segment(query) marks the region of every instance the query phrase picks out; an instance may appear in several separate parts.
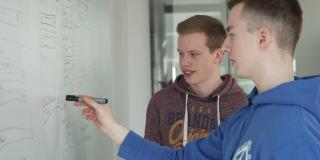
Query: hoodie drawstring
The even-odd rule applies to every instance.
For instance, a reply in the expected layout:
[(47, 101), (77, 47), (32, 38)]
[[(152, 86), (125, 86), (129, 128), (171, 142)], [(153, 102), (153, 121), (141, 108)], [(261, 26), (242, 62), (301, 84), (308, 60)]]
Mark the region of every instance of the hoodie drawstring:
[(184, 119), (183, 134), (183, 146), (185, 146), (188, 141), (188, 109), (187, 105), (188, 99), (188, 95), (186, 92), (185, 105), (185, 110)]
[(217, 95), (217, 106), (216, 104), (217, 112), (217, 124), (219, 127), (220, 123), (220, 95)]

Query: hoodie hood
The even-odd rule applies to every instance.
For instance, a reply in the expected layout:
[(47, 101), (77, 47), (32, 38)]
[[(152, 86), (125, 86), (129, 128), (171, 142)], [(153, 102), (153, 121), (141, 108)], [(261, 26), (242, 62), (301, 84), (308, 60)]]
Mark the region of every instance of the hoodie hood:
[[(242, 96), (240, 95), (245, 95), (240, 87), (237, 85), (235, 80), (229, 75), (220, 76), (223, 82), (208, 96), (206, 97), (201, 97), (195, 93), (195, 92), (191, 87), (185, 80), (184, 76), (183, 75), (179, 75), (176, 79), (173, 85), (173, 88), (177, 90), (179, 92), (183, 94), (185, 94), (185, 106), (184, 121), (182, 122), (189, 122), (189, 114), (192, 113), (188, 111), (188, 100), (189, 95), (190, 95), (201, 101), (206, 101), (210, 100), (210, 102), (217, 105), (215, 105), (217, 126), (221, 125), (220, 124), (221, 119), (220, 106), (220, 97), (226, 95), (228, 95), (228, 97), (233, 94), (235, 95), (239, 95), (238, 98)], [(183, 123), (184, 127), (183, 128), (183, 147), (188, 141), (188, 123)], [(211, 98), (216, 98), (215, 101), (211, 101), (213, 99)], [(232, 100), (236, 101), (239, 99), (234, 99)], [(224, 104), (229, 102), (226, 101)]]
[(223, 82), (207, 97), (199, 97), (196, 93), (186, 81), (183, 75), (179, 75), (175, 80), (173, 86), (176, 90), (185, 94), (191, 95), (195, 97), (197, 97), (201, 99), (205, 99), (213, 97), (215, 97), (218, 95), (222, 96), (227, 94), (231, 94), (239, 92), (242, 92), (242, 89), (237, 85), (235, 80), (231, 75), (227, 74), (222, 76), (221, 77), (221, 78)]
[(267, 91), (259, 93), (255, 87), (248, 97), (249, 104), (276, 104), (283, 105), (298, 106), (303, 108), (317, 117), (317, 118), (320, 123), (320, 76), (312, 76), (308, 77), (299, 78), (301, 77), (295, 77), (295, 80), (281, 85)]

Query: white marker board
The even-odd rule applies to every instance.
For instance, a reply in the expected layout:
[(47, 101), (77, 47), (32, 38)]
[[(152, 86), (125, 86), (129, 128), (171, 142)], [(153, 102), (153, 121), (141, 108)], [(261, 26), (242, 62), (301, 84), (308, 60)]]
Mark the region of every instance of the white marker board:
[[(108, 67), (108, 43), (106, 39), (107, 29), (107, 15), (106, 6), (102, 5), (102, 0), (0, 0), (0, 7), (0, 160), (73, 160), (96, 159), (96, 148), (100, 148), (95, 144), (101, 136), (92, 125), (82, 119), (80, 109), (75, 107), (69, 102), (64, 102), (65, 94), (88, 94), (96, 96), (105, 97), (109, 95), (107, 88), (112, 85), (108, 80), (110, 76)], [(112, 155), (110, 155), (104, 159), (111, 159)], [(107, 154), (112, 152), (105, 148)]]

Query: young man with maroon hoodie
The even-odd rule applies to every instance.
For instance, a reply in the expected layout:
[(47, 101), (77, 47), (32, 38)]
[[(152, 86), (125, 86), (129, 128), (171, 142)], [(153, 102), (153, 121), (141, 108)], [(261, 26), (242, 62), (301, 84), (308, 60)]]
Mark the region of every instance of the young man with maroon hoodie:
[(145, 132), (145, 138), (156, 142), (162, 145), (178, 148), (182, 148), (186, 142), (203, 137), (205, 137), (223, 121), (224, 121), (234, 112), (246, 104), (246, 95), (241, 88), (237, 85), (235, 80), (229, 75), (220, 76), (219, 65), (223, 57), (223, 52), (220, 48), (226, 37), (226, 33), (221, 22), (213, 17), (202, 15), (196, 15), (185, 20), (179, 23), (177, 27), (177, 31), (179, 35), (178, 42), (179, 63), (182, 75), (178, 76), (173, 84), (165, 88), (154, 94), (149, 103), (147, 111), (147, 116)]

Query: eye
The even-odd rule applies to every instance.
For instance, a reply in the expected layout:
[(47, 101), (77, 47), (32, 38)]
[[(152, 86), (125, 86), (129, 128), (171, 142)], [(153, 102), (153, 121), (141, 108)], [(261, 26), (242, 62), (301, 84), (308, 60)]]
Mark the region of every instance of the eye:
[(196, 57), (200, 55), (201, 54), (197, 52), (193, 52), (189, 54), (193, 57)]
[(234, 36), (234, 34), (233, 33), (229, 33), (228, 36), (228, 37), (232, 39)]

